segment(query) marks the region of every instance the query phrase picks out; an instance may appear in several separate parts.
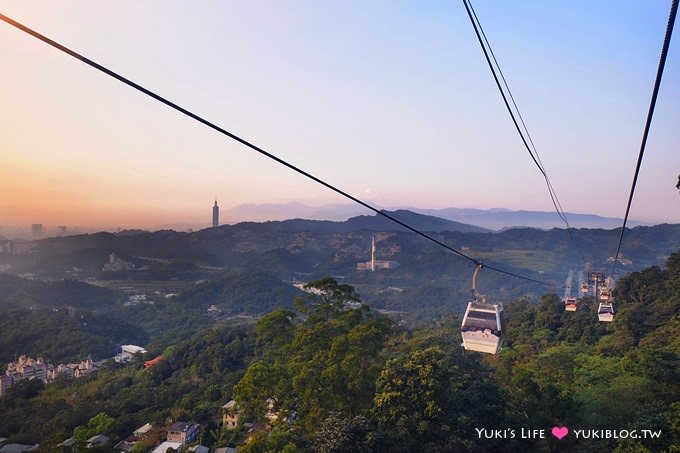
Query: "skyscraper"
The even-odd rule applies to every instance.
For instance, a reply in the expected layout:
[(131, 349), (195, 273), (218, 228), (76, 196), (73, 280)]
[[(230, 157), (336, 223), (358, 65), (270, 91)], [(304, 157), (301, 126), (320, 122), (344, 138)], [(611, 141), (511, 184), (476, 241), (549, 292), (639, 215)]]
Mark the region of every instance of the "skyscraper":
[(219, 209), (216, 199), (212, 210), (212, 226), (215, 227), (219, 226)]
[(32, 238), (35, 239), (41, 239), (43, 236), (43, 225), (41, 224), (32, 224), (31, 231), (32, 229)]

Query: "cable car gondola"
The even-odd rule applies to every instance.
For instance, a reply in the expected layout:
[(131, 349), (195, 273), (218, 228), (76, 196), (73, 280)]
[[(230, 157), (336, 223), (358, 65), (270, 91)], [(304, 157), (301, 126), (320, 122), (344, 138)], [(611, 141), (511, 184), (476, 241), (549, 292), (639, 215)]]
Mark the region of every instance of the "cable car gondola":
[(583, 293), (588, 293), (589, 291), (589, 287), (587, 283), (586, 282), (582, 282), (584, 283), (581, 283), (580, 290)]
[(604, 322), (612, 322), (614, 319), (614, 311), (613, 304), (604, 302), (600, 302), (598, 309), (598, 317), (599, 321)]
[(573, 312), (577, 311), (578, 301), (576, 297), (566, 297), (564, 301), (564, 305), (565, 311), (569, 311)]
[(604, 301), (608, 301), (610, 299), (611, 295), (611, 293), (609, 289), (605, 287), (600, 290), (600, 300)]
[(500, 350), (502, 346), (503, 335), (503, 307), (499, 304), (493, 304), (487, 303), (485, 298), (476, 294), (476, 276), (483, 265), (477, 264), (474, 271), (472, 281), (472, 299), (468, 304), (462, 323), (461, 328), (463, 343), (463, 347), (467, 350), (493, 354), (497, 354)]

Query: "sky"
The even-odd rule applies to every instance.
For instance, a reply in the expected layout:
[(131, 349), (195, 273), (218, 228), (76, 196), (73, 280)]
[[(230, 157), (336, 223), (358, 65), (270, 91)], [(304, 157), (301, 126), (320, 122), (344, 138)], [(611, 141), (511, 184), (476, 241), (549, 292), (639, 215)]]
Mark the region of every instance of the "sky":
[[(377, 208), (405, 207), (554, 210), (542, 176), (524, 147), (503, 104), (461, 1), (213, 1), (121, 0), (116, 2), (0, 0), (0, 12), (105, 66)], [(341, 196), (132, 89), (7, 24), (0, 22), (0, 226), (33, 224), (99, 227), (152, 227), (174, 223), (209, 224), (215, 198), (223, 210), (242, 204), (297, 202), (315, 206), (346, 202)], [(671, 1), (477, 1), (473, 3), (564, 211), (623, 218), (631, 187)], [(680, 197), (675, 187), (680, 171), (680, 46), (675, 32), (629, 217), (651, 223), (680, 223)]]

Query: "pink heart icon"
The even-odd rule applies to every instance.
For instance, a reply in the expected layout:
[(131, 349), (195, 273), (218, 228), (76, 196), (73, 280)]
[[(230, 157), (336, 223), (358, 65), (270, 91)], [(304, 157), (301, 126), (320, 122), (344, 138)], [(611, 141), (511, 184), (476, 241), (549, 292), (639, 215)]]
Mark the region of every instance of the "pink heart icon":
[(568, 435), (569, 431), (567, 427), (553, 427), (551, 432), (552, 432), (553, 437), (554, 436), (560, 440), (566, 436)]

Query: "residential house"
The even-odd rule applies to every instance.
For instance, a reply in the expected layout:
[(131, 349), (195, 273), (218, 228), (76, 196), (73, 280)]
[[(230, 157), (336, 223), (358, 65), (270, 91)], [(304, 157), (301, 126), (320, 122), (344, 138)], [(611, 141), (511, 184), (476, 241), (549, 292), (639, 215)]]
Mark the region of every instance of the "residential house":
[(166, 453), (167, 449), (171, 448), (175, 450), (180, 451), (182, 447), (183, 446), (181, 442), (165, 441), (152, 450), (152, 453)]
[(133, 435), (139, 438), (144, 438), (153, 427), (150, 423), (146, 423), (146, 424), (136, 429), (133, 433)]
[(3, 445), (0, 449), (0, 453), (13, 453), (34, 452), (39, 452), (40, 448), (39, 444), (31, 445), (12, 443)]
[(240, 416), (240, 411), (237, 406), (235, 400), (230, 400), (229, 402), (222, 406), (223, 412), (223, 425), (226, 429), (231, 430), (237, 427)]
[(236, 448), (234, 447), (219, 447), (221, 448), (216, 448), (214, 451), (214, 453), (234, 453), (236, 452)]
[(135, 436), (129, 436), (129, 437), (119, 442), (114, 446), (114, 450), (118, 451), (131, 452), (139, 439)]
[(59, 447), (73, 447), (77, 444), (77, 440), (75, 438), (71, 437), (56, 445)]
[(97, 435), (90, 437), (92, 438), (87, 439), (87, 448), (91, 448), (105, 445), (109, 442), (110, 438), (107, 436), (100, 434), (101, 435)]
[(172, 442), (180, 442), (182, 446), (186, 445), (196, 440), (198, 437), (200, 425), (187, 422), (176, 422), (167, 428), (167, 441)]

